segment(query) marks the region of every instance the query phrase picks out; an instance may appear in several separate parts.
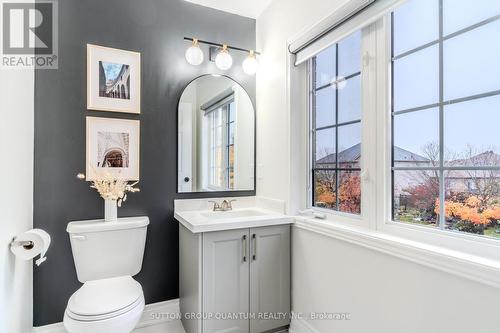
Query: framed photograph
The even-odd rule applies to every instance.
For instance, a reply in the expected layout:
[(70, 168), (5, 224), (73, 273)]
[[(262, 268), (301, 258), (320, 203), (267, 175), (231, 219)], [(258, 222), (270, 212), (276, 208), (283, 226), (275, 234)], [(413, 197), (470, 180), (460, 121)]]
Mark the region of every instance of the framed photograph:
[(86, 177), (87, 181), (94, 180), (101, 167), (106, 169), (116, 178), (128, 180), (139, 180), (140, 134), (140, 120), (132, 120), (92, 117), (86, 117)]
[(87, 108), (90, 110), (97, 110), (140, 114), (141, 100), (141, 62), (140, 53), (89, 44), (87, 44)]

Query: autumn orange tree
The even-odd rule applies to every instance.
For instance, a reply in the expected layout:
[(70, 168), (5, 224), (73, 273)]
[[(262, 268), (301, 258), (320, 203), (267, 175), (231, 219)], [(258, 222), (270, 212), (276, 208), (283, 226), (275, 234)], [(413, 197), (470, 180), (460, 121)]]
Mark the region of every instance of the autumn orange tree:
[(339, 188), (339, 207), (342, 212), (356, 213), (360, 213), (361, 195), (360, 177), (358, 175), (354, 175), (344, 174), (341, 178), (341, 184)]
[(315, 184), (315, 199), (316, 203), (322, 206), (329, 208), (334, 208), (336, 205), (336, 197), (335, 193), (336, 185), (336, 177), (335, 173), (326, 170), (324, 171), (318, 171), (315, 176), (316, 179)]
[[(339, 180), (340, 181), (340, 185), (338, 189), (339, 203), (339, 210), (343, 212), (356, 213), (360, 213), (361, 193), (360, 178), (358, 175), (354, 175), (347, 173), (343, 173)], [(315, 186), (315, 194), (316, 202), (326, 207), (333, 208), (336, 206), (336, 177), (335, 173), (324, 171), (326, 172), (321, 172), (316, 175), (317, 180)]]
[[(477, 196), (470, 196), (462, 201), (457, 201), (456, 194), (454, 198), (445, 201), (445, 205), (444, 210), (446, 219), (452, 222), (454, 228), (458, 230), (482, 234), (484, 233), (484, 229), (488, 226), (497, 224), (500, 219), (500, 206), (495, 205), (493, 206), (485, 207), (481, 199)], [(439, 214), (440, 208), (440, 204), (439, 200), (436, 200), (435, 210), (436, 214)]]

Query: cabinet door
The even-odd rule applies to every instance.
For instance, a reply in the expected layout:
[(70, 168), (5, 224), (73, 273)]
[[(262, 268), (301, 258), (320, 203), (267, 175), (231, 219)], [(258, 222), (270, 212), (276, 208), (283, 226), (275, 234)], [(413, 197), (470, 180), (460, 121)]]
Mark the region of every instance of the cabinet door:
[[(249, 307), (249, 229), (203, 233), (203, 311), (205, 317), (203, 321), (203, 333), (213, 333), (217, 332), (232, 333), (248, 333), (249, 329), (248, 318), (224, 318), (216, 318), (216, 316), (225, 316), (229, 314), (248, 313)], [(213, 316), (212, 318), (206, 316)]]
[[(250, 309), (252, 314), (255, 314), (256, 318), (250, 321), (250, 333), (262, 332), (284, 326), (289, 324), (288, 314), (290, 310), (290, 225), (283, 225), (250, 229)], [(277, 315), (281, 314), (285, 317), (272, 319), (264, 317), (269, 314)]]

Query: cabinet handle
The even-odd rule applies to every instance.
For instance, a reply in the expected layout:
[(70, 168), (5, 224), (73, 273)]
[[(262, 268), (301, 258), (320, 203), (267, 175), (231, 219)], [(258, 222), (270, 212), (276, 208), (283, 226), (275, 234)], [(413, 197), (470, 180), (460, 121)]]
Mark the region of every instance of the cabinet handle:
[(243, 262), (246, 262), (247, 260), (247, 247), (248, 249), (247, 242), (247, 237), (245, 234), (242, 238), (243, 248)]
[(257, 241), (256, 234), (254, 234), (252, 235), (253, 245), (253, 254), (252, 258), (255, 262), (256, 259), (257, 251)]

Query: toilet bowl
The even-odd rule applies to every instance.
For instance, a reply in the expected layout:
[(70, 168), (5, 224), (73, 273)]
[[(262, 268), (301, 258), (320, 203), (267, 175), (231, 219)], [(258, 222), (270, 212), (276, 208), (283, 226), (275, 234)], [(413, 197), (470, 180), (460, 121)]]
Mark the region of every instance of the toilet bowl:
[(119, 277), (92, 281), (88, 281), (70, 297), (64, 316), (63, 322), (66, 329), (69, 333), (128, 333), (132, 331), (140, 320), (144, 307), (144, 298), (141, 285), (130, 276)]

